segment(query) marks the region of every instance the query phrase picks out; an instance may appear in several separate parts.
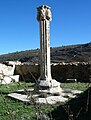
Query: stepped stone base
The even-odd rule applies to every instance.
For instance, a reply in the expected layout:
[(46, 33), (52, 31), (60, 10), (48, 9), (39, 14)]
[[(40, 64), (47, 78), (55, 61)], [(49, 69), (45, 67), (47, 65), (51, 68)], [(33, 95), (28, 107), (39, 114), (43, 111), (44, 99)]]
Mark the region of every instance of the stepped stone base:
[[(68, 100), (68, 98), (64, 98), (64, 97), (60, 95), (61, 96), (57, 95), (59, 96), (55, 96), (50, 94), (41, 93), (43, 94), (39, 93), (41, 94), (34, 94), (30, 93), (30, 95), (27, 95), (19, 93), (11, 93), (9, 94), (8, 95), (8, 96), (17, 100), (27, 103), (32, 104), (36, 103), (37, 104), (50, 104), (63, 103)], [(32, 90), (31, 92), (33, 92)]]
[(37, 80), (36, 84), (42, 88), (43, 87), (48, 88), (52, 87), (56, 87), (60, 86), (60, 83), (58, 82), (54, 79), (50, 80)]
[(41, 92), (39, 93), (35, 93), (35, 91), (31, 89), (30, 91), (30, 88), (27, 92), (26, 94), (24, 90), (20, 90), (16, 92), (18, 93), (12, 93), (7, 95), (10, 97), (26, 103), (33, 104), (35, 103), (40, 104), (50, 104), (61, 103), (65, 103), (68, 99), (69, 98), (73, 98), (77, 96), (77, 94), (83, 93), (81, 92), (83, 91), (73, 90), (68, 90), (70, 89), (66, 90), (64, 90), (59, 94), (61, 95), (53, 94), (53, 91), (51, 95), (51, 93), (48, 93), (48, 91), (44, 92), (46, 91), (43, 92), (43, 90), (41, 94)]
[(61, 87), (60, 89), (60, 83), (53, 79), (51, 80), (38, 80), (35, 86), (35, 90), (34, 88), (35, 93), (46, 93), (55, 94), (59, 94), (59, 96), (62, 92), (63, 91)]

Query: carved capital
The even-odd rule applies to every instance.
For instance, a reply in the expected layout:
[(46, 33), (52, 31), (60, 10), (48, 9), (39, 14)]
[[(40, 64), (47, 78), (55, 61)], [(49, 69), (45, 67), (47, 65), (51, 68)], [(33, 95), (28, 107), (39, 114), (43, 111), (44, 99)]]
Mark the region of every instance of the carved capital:
[(43, 5), (43, 6), (38, 7), (37, 10), (37, 20), (40, 21), (48, 20), (51, 21), (52, 19), (51, 10), (50, 12), (50, 7), (46, 6)]

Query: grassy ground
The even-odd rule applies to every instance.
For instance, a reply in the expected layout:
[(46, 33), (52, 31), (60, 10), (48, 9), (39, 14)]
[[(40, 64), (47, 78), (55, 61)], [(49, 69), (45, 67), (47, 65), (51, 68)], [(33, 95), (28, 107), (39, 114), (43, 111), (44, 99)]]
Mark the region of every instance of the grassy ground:
[[(52, 105), (54, 106), (46, 105), (27, 105), (25, 102), (25, 104), (21, 102), (15, 100), (7, 97), (7, 94), (11, 92), (13, 92), (17, 90), (27, 88), (27, 89), (29, 88), (33, 88), (34, 86), (34, 84), (32, 83), (15, 83), (17, 84), (8, 85), (4, 85), (0, 86), (0, 120), (37, 120), (37, 114), (41, 114), (40, 113), (42, 114), (42, 112), (46, 114), (56, 109), (59, 105)], [(62, 88), (66, 89), (66, 88), (82, 90), (86, 90), (88, 86), (88, 84), (82, 83), (62, 83), (61, 86)], [(40, 120), (39, 118), (38, 120)], [(56, 118), (55, 120), (57, 120)]]
[(5, 93), (16, 92), (14, 91), (20, 90), (26, 88), (26, 89), (31, 88), (35, 87), (34, 86), (34, 83), (28, 83), (20, 82), (18, 83), (13, 83), (9, 85), (1, 85), (0, 88), (0, 92)]
[(69, 89), (78, 90), (82, 90), (83, 91), (87, 89), (89, 85), (89, 83), (61, 83), (61, 87), (64, 89)]

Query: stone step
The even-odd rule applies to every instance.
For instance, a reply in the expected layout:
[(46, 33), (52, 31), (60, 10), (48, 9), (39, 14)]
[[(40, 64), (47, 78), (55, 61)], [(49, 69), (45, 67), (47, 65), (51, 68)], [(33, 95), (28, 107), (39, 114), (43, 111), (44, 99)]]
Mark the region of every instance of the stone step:
[(23, 102), (29, 102), (29, 99), (27, 99), (27, 95), (16, 93), (11, 93), (7, 95), (10, 97), (16, 99)]

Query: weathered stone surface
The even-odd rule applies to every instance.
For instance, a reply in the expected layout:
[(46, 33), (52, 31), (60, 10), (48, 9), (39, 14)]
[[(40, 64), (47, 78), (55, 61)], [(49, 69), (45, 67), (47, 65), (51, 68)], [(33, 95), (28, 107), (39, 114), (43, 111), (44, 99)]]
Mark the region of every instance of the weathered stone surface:
[(36, 103), (47, 104), (55, 104), (59, 102), (59, 103), (63, 103), (67, 101), (68, 99), (61, 96), (49, 96), (51, 97), (43, 98), (38, 98), (36, 101)]
[[(25, 92), (24, 90), (18, 90), (17, 93), (14, 93), (8, 94), (8, 96), (14, 98), (23, 102), (27, 102), (31, 104), (33, 104), (33, 102), (31, 98), (32, 97), (34, 101), (34, 103), (37, 102), (35, 103), (42, 104), (54, 104), (60, 102), (58, 103), (63, 103), (67, 101), (69, 97), (70, 98), (73, 98), (77, 96), (77, 94), (79, 94), (83, 92), (84, 91), (72, 90), (68, 89), (64, 90), (62, 90), (60, 95), (54, 94), (54, 96), (52, 92), (52, 94), (49, 94), (47, 90), (44, 90), (44, 93), (43, 90), (41, 94), (41, 91), (39, 94), (35, 93), (33, 95), (34, 90), (33, 89), (30, 89), (26, 91), (30, 91), (30, 95), (29, 96), (27, 92), (24, 96), (24, 94), (21, 94), (21, 92), (24, 93), (22, 92), (26, 93)], [(43, 98), (43, 92), (45, 96)]]
[[(15, 74), (19, 74), (20, 75), (20, 79), (21, 81), (32, 82), (36, 82), (35, 79), (36, 81), (39, 77), (40, 73), (40, 69), (38, 65), (16, 65), (15, 72)], [(34, 77), (33, 78), (33, 76), (34, 76)]]
[(51, 21), (52, 17), (51, 18), (52, 15), (51, 14), (50, 7), (48, 6), (43, 5), (37, 8), (37, 20), (40, 21), (38, 22), (43, 21), (47, 19), (49, 21)]
[[(48, 82), (49, 82), (49, 86), (50, 85), (50, 81), (52, 78), (51, 79), (51, 74), (50, 59), (50, 24), (51, 14), (50, 7), (46, 6), (42, 5), (44, 6), (41, 6), (37, 8), (37, 19), (40, 23), (40, 75), (39, 80), (41, 80), (48, 81), (44, 84), (48, 86)], [(50, 19), (47, 18), (49, 17)]]
[(15, 65), (15, 64), (12, 66), (8, 66), (4, 64), (1, 64), (0, 62), (0, 84), (10, 84), (12, 82), (19, 82), (19, 75), (14, 75)]
[[(53, 79), (51, 80), (49, 81), (51, 82), (47, 81), (48, 80), (44, 81), (45, 80), (41, 81), (42, 80), (38, 81), (41, 82), (37, 84), (39, 85), (35, 87), (36, 94), (37, 92), (42, 93), (47, 93), (61, 95), (62, 93), (62, 88), (60, 88), (60, 83)], [(49, 84), (50, 83), (50, 86)], [(36, 90), (36, 88), (37, 88), (37, 89)]]
[[(54, 104), (58, 102), (63, 103), (68, 100), (68, 99), (61, 96), (49, 96), (51, 97), (43, 98), (38, 98), (34, 99), (36, 103), (37, 103), (40, 104), (38, 103), (43, 104)], [(32, 102), (30, 98), (27, 97), (29, 96), (17, 93), (10, 93), (12, 94), (8, 94), (8, 96), (21, 101), (23, 102), (27, 102), (31, 104)], [(35, 94), (35, 96), (36, 96), (36, 95)]]
[(9, 75), (11, 76), (4, 76), (3, 79), (0, 79), (0, 84), (9, 84), (15, 82), (19, 82), (19, 75), (11, 75), (13, 76)]
[(4, 64), (1, 64), (0, 62), (0, 76), (5, 75), (13, 75), (14, 74), (15, 66), (14, 64), (12, 68), (12, 66), (8, 66)]
[(4, 64), (10, 65), (14, 66), (12, 65), (19, 65), (23, 64), (19, 61), (4, 61)]
[(51, 75), (51, 71), (50, 56), (50, 22), (52, 18), (51, 11), (50, 12), (50, 7), (46, 6), (43, 5), (43, 6), (38, 7), (37, 10), (37, 20), (39, 21), (40, 25), (40, 76), (38, 80), (36, 81), (35, 92), (42, 92), (46, 91), (48, 93), (54, 93), (58, 94), (59, 92), (59, 95), (61, 91), (62, 91), (60, 87), (60, 83), (59, 83), (55, 80), (52, 79)]
[(55, 87), (60, 87), (60, 83), (53, 79), (51, 80), (37, 80), (37, 84), (41, 87), (45, 86), (43, 87), (50, 87), (48, 88)]
[(8, 94), (8, 96), (14, 98), (23, 102), (28, 102), (31, 101), (27, 99), (27, 95), (20, 94), (16, 93), (10, 93), (12, 94)]
[[(40, 89), (39, 88), (38, 93), (42, 93), (45, 94), (43, 93), (54, 95), (60, 95), (58, 96), (63, 95), (65, 94), (61, 92), (63, 92), (62, 88), (58, 87), (51, 87), (51, 88), (43, 90), (44, 89)], [(37, 91), (36, 92), (37, 94)]]
[[(90, 67), (91, 69), (91, 64), (85, 64), (87, 65), (80, 63), (77, 64), (79, 65), (72, 64), (71, 66), (70, 63), (64, 63), (67, 65), (60, 64), (56, 63), (58, 64), (53, 64), (51, 67), (52, 78), (55, 79), (60, 82), (66, 82), (66, 79), (75, 79), (76, 77), (78, 83), (79, 82), (87, 82), (91, 80), (89, 79), (90, 77), (91, 72)], [(32, 73), (36, 79), (37, 80), (39, 78), (40, 74), (40, 66), (38, 65), (17, 65), (15, 70), (15, 74), (19, 74), (21, 77), (23, 82), (24, 81), (30, 81), (35, 82), (35, 81), (32, 75), (30, 74)]]

